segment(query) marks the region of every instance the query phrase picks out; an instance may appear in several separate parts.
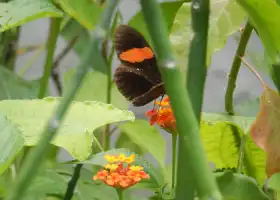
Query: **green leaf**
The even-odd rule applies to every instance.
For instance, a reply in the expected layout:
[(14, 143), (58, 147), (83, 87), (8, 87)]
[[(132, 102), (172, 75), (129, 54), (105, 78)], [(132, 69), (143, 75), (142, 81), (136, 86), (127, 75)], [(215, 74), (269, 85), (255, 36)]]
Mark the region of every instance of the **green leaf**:
[(229, 171), (225, 171), (227, 172), (223, 172), (215, 173), (217, 182), (221, 193), (222, 193), (223, 197), (224, 200), (247, 200), (251, 199), (258, 200), (269, 200), (268, 196), (259, 188), (258, 187), (255, 181), (251, 178), (241, 174), (235, 174)]
[(277, 200), (279, 200), (280, 198), (280, 173), (277, 173), (273, 175), (269, 178), (268, 183), (268, 188), (273, 189), (277, 194)]
[(9, 99), (30, 99), (37, 98), (37, 96), (39, 89), (39, 81), (27, 81), (22, 79), (16, 75), (16, 74), (0, 65), (0, 100)]
[(124, 148), (129, 149), (134, 152), (140, 155), (144, 155), (147, 151), (144, 150), (139, 147), (135, 142), (131, 141), (127, 135), (125, 133), (121, 132), (117, 140), (115, 145), (117, 149), (118, 148)]
[[(107, 92), (107, 75), (97, 71), (89, 71), (84, 79), (82, 87), (79, 90), (76, 95), (75, 100), (80, 101), (90, 101), (94, 100), (95, 101), (106, 102)], [(116, 83), (112, 83), (111, 98), (111, 104), (118, 108), (123, 109), (127, 109), (128, 107), (128, 102), (118, 90), (115, 84)], [(63, 93), (65, 93), (69, 88), (70, 90), (71, 83), (73, 76), (75, 73), (76, 68), (72, 68), (65, 73), (64, 78), (64, 84)]]
[(23, 147), (24, 145), (24, 139), (22, 135), (18, 129), (6, 119), (6, 117), (1, 114), (0, 115), (0, 175), (6, 170), (13, 161)]
[(132, 141), (140, 147), (140, 148), (149, 153), (156, 159), (160, 166), (160, 167), (164, 168), (165, 164), (166, 152), (166, 143), (164, 139), (159, 131), (156, 127), (152, 126), (145, 120), (136, 120), (132, 123), (130, 123), (130, 122), (119, 125), (121, 132), (126, 134), (129, 138)]
[[(237, 167), (238, 160), (239, 154), (239, 139), (250, 126), (254, 118), (240, 117), (237, 116), (233, 117), (225, 117), (225, 115), (211, 114), (207, 113), (203, 113), (202, 117), (201, 128), (201, 139), (209, 161), (214, 162), (217, 168), (228, 168)], [(265, 165), (266, 155), (257, 145), (253, 143), (252, 139), (248, 136), (246, 147), (244, 163), (244, 169), (245, 173), (257, 179), (258, 183), (263, 184), (265, 177)]]
[(81, 57), (86, 49), (87, 46), (90, 40), (90, 36), (89, 31), (76, 21), (77, 20), (72, 19), (71, 20), (67, 22), (67, 23), (60, 33), (68, 42), (71, 42), (72, 39), (78, 35), (78, 38), (73, 48), (79, 57)]
[(78, 0), (80, 1), (74, 0), (57, 0), (63, 10), (85, 27), (88, 29), (93, 29), (97, 23), (99, 19), (100, 15), (103, 11), (103, 7), (101, 7), (96, 3), (94, 1), (88, 0)]
[[(58, 132), (58, 134), (52, 142), (55, 145), (65, 149), (74, 157), (79, 160), (85, 160), (91, 153), (91, 148), (93, 137), (92, 131), (104, 125), (111, 123), (128, 120), (133, 121), (135, 117), (132, 112), (124, 110), (120, 110), (110, 105), (92, 101), (87, 101), (85, 102), (73, 102)], [(36, 145), (40, 137), (41, 130), (44, 128), (45, 124), (49, 118), (59, 102), (61, 98), (53, 98), (49, 97), (42, 100), (5, 100), (0, 102), (0, 111), (8, 117), (13, 123), (17, 125), (24, 135), (25, 141), (25, 145), (30, 146)]]
[[(210, 64), (212, 54), (217, 51), (221, 49), (225, 44), (227, 36), (235, 32), (242, 24), (244, 20), (244, 14), (242, 10), (235, 2), (235, 0), (211, 0), (210, 3), (211, 9), (209, 21), (208, 46), (208, 54), (207, 52), (208, 60), (208, 64)], [(193, 35), (191, 24), (191, 3), (184, 3), (179, 10), (175, 18), (174, 23), (171, 30), (170, 38), (177, 61), (180, 66), (182, 66), (182, 70), (186, 70), (188, 54), (188, 48)]]
[(58, 9), (54, 6), (51, 0), (11, 0), (10, 2), (6, 3), (0, 3), (0, 27), (1, 25), (0, 31), (5, 31), (14, 27), (19, 26), (28, 22), (39, 18), (52, 17), (62, 17), (63, 13)]
[(264, 46), (270, 58), (273, 63), (280, 63), (280, 58), (279, 54), (280, 50), (280, 28), (279, 24), (280, 18), (280, 8), (275, 1), (269, 0), (265, 1), (253, 0), (249, 0), (245, 1), (241, 0), (236, 0), (243, 8), (249, 16), (258, 32)]
[[(184, 2), (188, 2), (186, 1), (180, 0), (182, 1), (170, 2), (164, 2), (160, 3), (160, 7), (164, 17), (165, 21), (166, 25), (167, 23), (168, 31), (170, 32), (175, 16), (178, 10)], [(146, 25), (143, 15), (141, 11), (139, 11), (135, 16), (131, 18), (131, 19), (128, 23), (128, 25), (138, 30), (145, 38), (149, 43), (152, 47), (151, 41)]]

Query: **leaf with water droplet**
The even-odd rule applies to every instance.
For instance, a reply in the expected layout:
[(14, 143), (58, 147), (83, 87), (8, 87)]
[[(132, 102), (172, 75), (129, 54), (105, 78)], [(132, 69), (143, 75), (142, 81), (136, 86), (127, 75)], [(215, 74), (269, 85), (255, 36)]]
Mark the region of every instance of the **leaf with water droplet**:
[(278, 93), (274, 90), (266, 86), (261, 96), (260, 101), (260, 111), (251, 127), (250, 132), (253, 141), (261, 148), (265, 151), (267, 155), (266, 170), (267, 176), (269, 177), (275, 173), (280, 171), (280, 150), (279, 146), (280, 142), (280, 135), (279, 131), (280, 127), (280, 97)]

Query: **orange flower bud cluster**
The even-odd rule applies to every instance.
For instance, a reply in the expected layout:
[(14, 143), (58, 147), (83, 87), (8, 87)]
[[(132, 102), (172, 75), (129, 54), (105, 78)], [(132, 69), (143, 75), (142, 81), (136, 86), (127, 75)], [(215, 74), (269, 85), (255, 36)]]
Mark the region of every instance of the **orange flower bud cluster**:
[(157, 124), (170, 132), (172, 132), (176, 131), (176, 121), (172, 111), (171, 106), (169, 102), (169, 97), (167, 96), (163, 98), (162, 101), (156, 101), (155, 104), (158, 105), (157, 109), (153, 109), (146, 112), (146, 116), (150, 118), (149, 121), (151, 126), (152, 125)]
[(131, 165), (132, 162), (134, 162), (135, 155), (133, 154), (127, 157), (123, 154), (118, 154), (120, 155), (105, 155), (104, 157), (108, 162), (108, 164), (104, 166), (104, 169), (101, 169), (93, 178), (93, 180), (99, 180), (112, 187), (125, 189), (130, 187), (136, 184), (142, 180), (143, 179), (149, 179), (150, 175), (145, 172), (143, 167), (141, 166)]

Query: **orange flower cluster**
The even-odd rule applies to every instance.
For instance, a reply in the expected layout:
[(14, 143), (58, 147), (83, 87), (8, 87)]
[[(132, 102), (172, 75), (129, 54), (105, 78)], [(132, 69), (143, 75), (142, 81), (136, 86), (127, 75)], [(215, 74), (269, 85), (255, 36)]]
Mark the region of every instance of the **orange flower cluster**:
[(155, 109), (155, 108), (146, 112), (146, 116), (151, 118), (149, 119), (150, 125), (152, 125), (157, 124), (168, 131), (173, 133), (176, 129), (176, 121), (172, 111), (168, 96), (165, 97), (161, 100), (163, 101), (156, 101), (155, 104), (159, 106)]
[(135, 155), (133, 154), (128, 157), (127, 158), (124, 154), (120, 154), (118, 155), (105, 155), (104, 157), (108, 162), (108, 164), (104, 166), (104, 169), (101, 169), (93, 178), (93, 180), (100, 180), (104, 182), (106, 184), (112, 187), (125, 189), (130, 187), (141, 181), (143, 179), (149, 179), (150, 176), (144, 171), (143, 167), (139, 166), (131, 165), (132, 162), (134, 162)]

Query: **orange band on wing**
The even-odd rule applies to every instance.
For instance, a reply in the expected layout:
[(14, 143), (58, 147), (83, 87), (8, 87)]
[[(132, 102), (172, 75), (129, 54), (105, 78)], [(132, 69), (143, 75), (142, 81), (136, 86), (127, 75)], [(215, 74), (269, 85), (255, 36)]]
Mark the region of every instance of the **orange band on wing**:
[(120, 58), (121, 60), (131, 62), (131, 63), (140, 62), (144, 61), (146, 59), (150, 59), (154, 57), (154, 54), (150, 47), (145, 47), (143, 48), (134, 48), (126, 51), (120, 54)]

